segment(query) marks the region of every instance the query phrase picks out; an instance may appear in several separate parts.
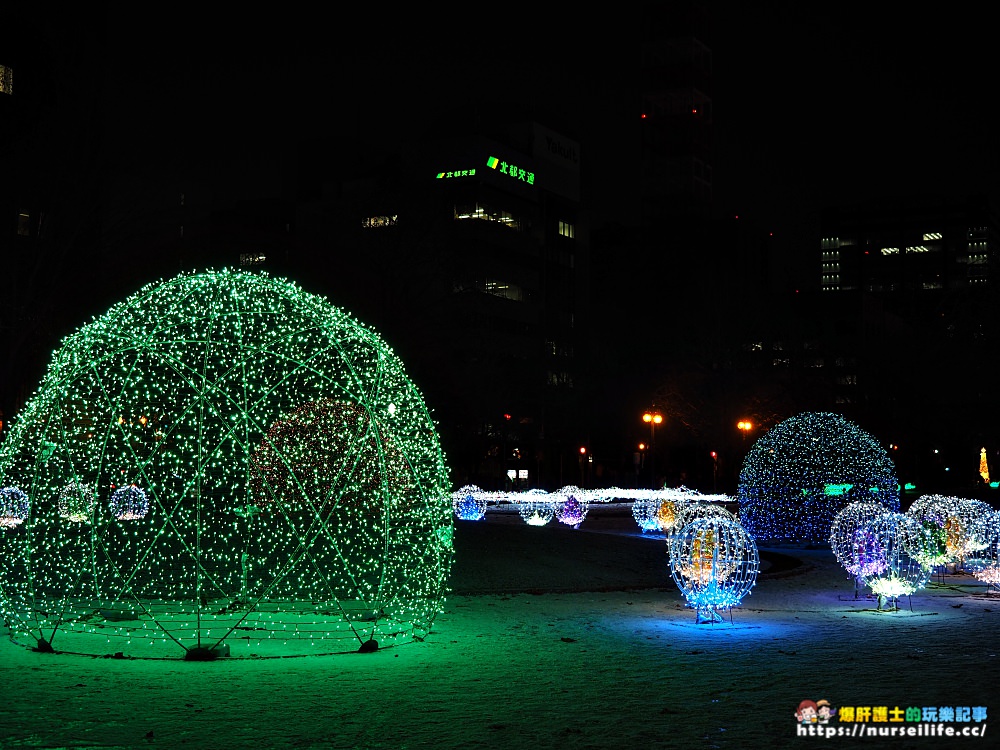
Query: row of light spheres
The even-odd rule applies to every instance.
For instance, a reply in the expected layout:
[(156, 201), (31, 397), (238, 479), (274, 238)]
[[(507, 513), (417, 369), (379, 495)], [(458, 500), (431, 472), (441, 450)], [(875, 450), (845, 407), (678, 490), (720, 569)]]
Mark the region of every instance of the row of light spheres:
[(862, 585), (867, 586), (879, 599), (879, 607), (884, 600), (893, 605), (900, 596), (909, 596), (927, 584), (934, 570), (953, 563), (993, 587), (1000, 586), (1000, 513), (981, 500), (934, 494), (920, 496), (904, 513), (894, 512), (879, 503), (854, 501), (839, 512), (831, 527), (830, 544), (839, 563)]
[(147, 286), (64, 340), (41, 383), (0, 447), (0, 606), (16, 640), (42, 648), (100, 654), (148, 643), (144, 656), (179, 649), (188, 658), (211, 658), (233, 644), (244, 644), (244, 653), (287, 655), (371, 649), (425, 635), (443, 606), (452, 559), (453, 521), (444, 459), (428, 408), (397, 357), (378, 335), (324, 299), (266, 274), (225, 271), (188, 274)]
[(665, 533), (670, 574), (690, 607), (695, 609), (697, 623), (714, 623), (722, 620), (719, 611), (737, 606), (754, 586), (759, 569), (759, 554), (755, 541), (733, 514), (721, 504), (730, 498), (724, 495), (707, 496), (685, 487), (652, 491), (616, 488), (586, 490), (570, 485), (552, 494), (539, 490), (531, 490), (521, 493), (488, 493), (473, 485), (465, 485), (453, 494), (453, 511), (460, 520), (477, 521), (484, 519), (489, 503), (507, 502), (515, 504), (521, 517), (530, 526), (544, 526), (554, 519), (578, 529), (592, 502), (607, 502), (613, 499), (632, 499), (632, 512), (643, 533), (655, 529)]

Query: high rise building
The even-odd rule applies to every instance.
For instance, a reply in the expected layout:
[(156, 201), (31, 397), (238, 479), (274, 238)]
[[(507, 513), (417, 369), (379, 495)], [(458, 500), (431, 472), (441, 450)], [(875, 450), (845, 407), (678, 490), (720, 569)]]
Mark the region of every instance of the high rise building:
[(536, 121), (495, 127), (486, 134), (445, 136), (415, 143), (350, 172), (327, 173), (323, 190), (298, 207), (296, 265), (337, 304), (350, 310), (384, 334), (410, 370), (434, 410), (457, 485), (470, 482), (486, 489), (541, 487), (551, 489), (581, 481), (578, 453), (581, 444), (580, 393), (585, 387), (585, 328), (588, 303), (588, 226), (580, 207), (580, 144)]

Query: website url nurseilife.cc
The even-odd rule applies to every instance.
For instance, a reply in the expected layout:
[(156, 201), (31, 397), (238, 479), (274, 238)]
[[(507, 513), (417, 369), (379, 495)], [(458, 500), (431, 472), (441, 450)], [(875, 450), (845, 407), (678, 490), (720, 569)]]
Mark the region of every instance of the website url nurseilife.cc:
[(986, 731), (986, 724), (959, 727), (942, 723), (932, 724), (924, 723), (908, 726), (875, 726), (858, 723), (850, 725), (831, 726), (817, 725), (798, 725), (797, 736), (808, 736), (824, 738), (841, 737), (856, 737), (860, 738), (883, 737), (970, 737), (982, 738)]

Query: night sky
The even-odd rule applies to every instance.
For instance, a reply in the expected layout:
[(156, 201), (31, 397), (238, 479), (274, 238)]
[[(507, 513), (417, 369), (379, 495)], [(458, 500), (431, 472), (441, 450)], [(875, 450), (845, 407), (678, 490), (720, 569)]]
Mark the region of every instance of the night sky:
[[(393, 145), (442, 128), (460, 130), (487, 120), (527, 114), (582, 141), (594, 222), (629, 218), (627, 176), (634, 165), (639, 110), (637, 69), (641, 49), (638, 3), (617, 3), (617, 15), (547, 10), (514, 4), (499, 19), (448, 20), (411, 8), (389, 16), (353, 17), (349, 23), (321, 23), (306, 14), (285, 19), (177, 13), (138, 33), (110, 32), (108, 95), (112, 123), (129, 162), (141, 150), (171, 166), (199, 170), (215, 163), (212, 180), (229, 178), (234, 194), (275, 189), (269, 174), (293, 157), (296, 142), (318, 137), (349, 152), (358, 144)], [(973, 189), (994, 184), (999, 165), (988, 26), (975, 11), (949, 8), (922, 11), (900, 4), (889, 9), (851, 2), (824, 9), (793, 3), (743, 4), (709, 3), (713, 16), (715, 175), (717, 199), (722, 206), (786, 221), (802, 208), (900, 191)]]

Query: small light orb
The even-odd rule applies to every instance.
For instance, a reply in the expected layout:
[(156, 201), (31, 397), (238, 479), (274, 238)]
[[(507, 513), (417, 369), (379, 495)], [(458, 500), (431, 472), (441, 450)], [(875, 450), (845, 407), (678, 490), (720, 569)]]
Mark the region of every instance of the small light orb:
[[(871, 521), (889, 512), (889, 509), (879, 503), (868, 501), (856, 501), (849, 504), (839, 511), (831, 524), (830, 543), (837, 560), (852, 576), (859, 577), (877, 572), (876, 568), (884, 563), (879, 558), (868, 559), (863, 553), (868, 548), (861, 536), (866, 525)], [(874, 544), (871, 549), (877, 549)]]
[(474, 485), (466, 485), (453, 493), (452, 500), (454, 513), (459, 520), (478, 521), (485, 517), (487, 504), (481, 489)]
[(530, 526), (544, 526), (551, 521), (555, 513), (555, 505), (552, 497), (545, 490), (533, 489), (524, 493), (518, 503), (519, 516)]
[(909, 550), (913, 548), (910, 540), (921, 533), (922, 526), (913, 518), (903, 513), (886, 513), (866, 523), (859, 535), (858, 561), (864, 559), (872, 561), (862, 576), (864, 582), (879, 599), (879, 609), (886, 603), (895, 608), (898, 597), (911, 595), (926, 585), (930, 577), (931, 569), (920, 562)]
[(0, 491), (0, 528), (14, 528), (28, 518), (29, 512), (29, 500), (27, 494), (17, 487), (2, 487)]
[(717, 622), (722, 619), (717, 610), (737, 606), (754, 585), (759, 568), (759, 556), (757, 546), (751, 535), (736, 520), (718, 517), (698, 518), (687, 524), (678, 532), (668, 538), (670, 570), (672, 576), (690, 607), (695, 609), (697, 622)]
[(554, 504), (554, 516), (558, 522), (577, 528), (582, 523), (586, 516), (589, 508), (589, 503), (585, 493), (578, 487), (570, 485), (563, 488), (555, 493)]
[(59, 494), (57, 502), (59, 516), (74, 523), (88, 523), (92, 521), (96, 504), (96, 498), (89, 484), (73, 481), (63, 487)]
[(119, 520), (138, 520), (145, 517), (149, 509), (149, 500), (144, 490), (133, 484), (114, 490), (109, 500), (109, 509), (113, 517)]
[(641, 530), (643, 534), (660, 530), (659, 511), (662, 500), (657, 493), (652, 493), (647, 496), (635, 498), (632, 503), (632, 511), (633, 517)]

